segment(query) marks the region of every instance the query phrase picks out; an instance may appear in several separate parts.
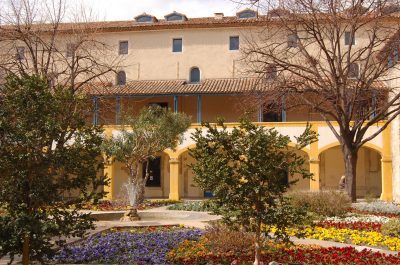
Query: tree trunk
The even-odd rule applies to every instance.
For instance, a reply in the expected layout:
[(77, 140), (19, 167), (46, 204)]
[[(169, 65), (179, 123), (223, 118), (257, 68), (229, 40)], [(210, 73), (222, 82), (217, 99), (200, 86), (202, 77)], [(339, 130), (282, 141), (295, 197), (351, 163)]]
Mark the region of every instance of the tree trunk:
[(22, 264), (25, 265), (29, 265), (30, 263), (30, 240), (29, 235), (25, 235), (23, 243), (22, 258)]
[(261, 260), (260, 254), (261, 250), (260, 252), (261, 247), (260, 244), (261, 231), (260, 225), (257, 225), (256, 229), (255, 240), (255, 259), (253, 264), (255, 265), (259, 265), (260, 263), (260, 258)]
[(358, 150), (354, 150), (354, 148), (350, 148), (344, 145), (343, 150), (344, 157), (345, 171), (346, 183), (345, 185), (347, 193), (350, 197), (352, 201), (352, 202), (356, 202), (356, 172), (358, 156)]

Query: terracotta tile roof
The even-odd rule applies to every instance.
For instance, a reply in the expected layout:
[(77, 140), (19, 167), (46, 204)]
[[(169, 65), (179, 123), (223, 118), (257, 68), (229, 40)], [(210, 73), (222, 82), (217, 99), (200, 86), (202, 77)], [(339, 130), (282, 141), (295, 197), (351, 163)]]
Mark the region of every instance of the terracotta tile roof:
[[(85, 30), (95, 32), (110, 32), (133, 31), (161, 30), (164, 29), (180, 29), (193, 28), (232, 27), (255, 26), (265, 24), (268, 20), (266, 16), (261, 16), (257, 18), (253, 18), (241, 19), (235, 16), (227, 16), (220, 18), (211, 17), (193, 18), (188, 18), (187, 20), (177, 21), (167, 21), (164, 19), (160, 19), (151, 23), (141, 23), (134, 20), (124, 21), (103, 21), (97, 22), (75, 23), (62, 23), (58, 25), (58, 30), (67, 34), (72, 32)], [(53, 25), (49, 24), (41, 24), (37, 25), (33, 25), (32, 29), (42, 31), (50, 31), (53, 29)]]
[[(85, 92), (92, 96), (142, 96), (165, 95), (182, 95), (211, 94), (246, 94), (257, 92), (265, 92), (277, 89), (271, 82), (262, 82), (260, 78), (253, 77), (255, 78), (237, 78), (215, 79), (207, 79), (198, 84), (189, 83), (185, 80), (148, 80), (132, 81), (123, 86), (114, 86), (110, 84), (106, 85), (93, 85), (89, 88), (87, 87)], [(383, 89), (387, 88), (384, 82), (380, 81), (375, 81), (372, 86), (376, 89)], [(303, 86), (307, 86), (307, 82), (296, 81), (292, 84), (301, 89)]]
[(132, 81), (123, 86), (93, 86), (87, 90), (87, 93), (91, 95), (157, 95), (180, 94), (238, 94), (252, 91), (260, 89), (259, 78), (229, 78), (227, 79), (207, 79), (197, 84), (189, 83), (185, 80), (170, 80), (152, 81), (146, 80), (136, 81)]

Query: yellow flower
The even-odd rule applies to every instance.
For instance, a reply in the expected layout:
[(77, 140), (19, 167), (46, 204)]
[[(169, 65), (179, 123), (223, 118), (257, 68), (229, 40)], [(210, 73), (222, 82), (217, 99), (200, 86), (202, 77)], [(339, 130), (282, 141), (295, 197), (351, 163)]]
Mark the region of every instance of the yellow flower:
[(248, 182), (249, 181), (245, 178), (243, 177), (239, 180), (240, 182), (240, 183), (244, 184)]
[(240, 155), (239, 158), (242, 162), (243, 161), (247, 162), (248, 160), (247, 156), (243, 155)]

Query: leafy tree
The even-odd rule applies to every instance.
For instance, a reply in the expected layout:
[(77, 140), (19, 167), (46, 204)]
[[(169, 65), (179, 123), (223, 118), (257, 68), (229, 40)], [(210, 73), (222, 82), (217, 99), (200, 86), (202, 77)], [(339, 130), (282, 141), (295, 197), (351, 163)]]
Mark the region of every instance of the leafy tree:
[(5, 84), (0, 87), (1, 100), (0, 109), (0, 203), (4, 210), (0, 217), (0, 256), (10, 255), (12, 261), (15, 255), (22, 254), (23, 265), (30, 264), (34, 259), (43, 263), (54, 254), (54, 244), (64, 244), (66, 237), (83, 236), (86, 230), (93, 227), (93, 221), (89, 215), (78, 212), (82, 204), (90, 200), (95, 201), (104, 195), (97, 187), (106, 184), (106, 179), (96, 175), (103, 166), (100, 147), (102, 142), (101, 129), (85, 125), (85, 117), (91, 112), (84, 97), (75, 97), (71, 90), (59, 86), (50, 88), (47, 80), (37, 76), (25, 76), (9, 76)]
[[(265, 104), (272, 106), (286, 98), (286, 108), (306, 109), (319, 115), (326, 123), (340, 144), (345, 167), (346, 189), (352, 201), (356, 201), (356, 184), (358, 153), (359, 149), (383, 132), (400, 113), (400, 96), (398, 82), (398, 55), (399, 31), (397, 18), (399, 1), (387, 0), (379, 0), (365, 1), (361, 0), (347, 1), (327, 0), (323, 1), (307, 0), (238, 0), (244, 4), (257, 7), (266, 15), (261, 17), (264, 23), (249, 40), (242, 51), (245, 62), (251, 72), (259, 74), (264, 81), (264, 93), (254, 93), (259, 97), (264, 94)], [(377, 122), (382, 125), (377, 127)]]
[(137, 209), (138, 205), (143, 202), (145, 189), (145, 185), (149, 177), (149, 170), (147, 165), (145, 175), (140, 173), (141, 168), (144, 164), (149, 165), (149, 161), (168, 148), (174, 149), (180, 140), (183, 133), (187, 130), (190, 125), (190, 119), (185, 113), (174, 113), (159, 106), (151, 106), (142, 109), (138, 116), (128, 116), (123, 124), (127, 124), (118, 136), (105, 140), (104, 145), (104, 150), (107, 155), (116, 161), (122, 162), (129, 175), (128, 192), (130, 199), (131, 208), (127, 215), (131, 220), (138, 220)]
[[(280, 135), (276, 130), (263, 128), (246, 121), (242, 121), (239, 127), (235, 127), (232, 131), (227, 129), (221, 121), (218, 125), (203, 124), (208, 129), (206, 134), (199, 129), (192, 135), (196, 143), (196, 148), (191, 150), (190, 154), (196, 159), (196, 163), (191, 166), (196, 175), (195, 180), (202, 189), (213, 191), (216, 213), (221, 214), (224, 222), (230, 225), (237, 224), (250, 231), (255, 233), (255, 264), (259, 264), (260, 258), (260, 248), (262, 231), (268, 238), (271, 231), (276, 227), (275, 235), (277, 239), (288, 240), (288, 236), (285, 233), (285, 228), (301, 221), (304, 214), (300, 209), (293, 209), (282, 194), (296, 181), (287, 181), (287, 176), (297, 174), (304, 178), (310, 178), (311, 174), (303, 167), (305, 160), (292, 149), (288, 147), (290, 140), (288, 136)], [(298, 151), (316, 139), (316, 135), (308, 126), (306, 130), (297, 140)]]

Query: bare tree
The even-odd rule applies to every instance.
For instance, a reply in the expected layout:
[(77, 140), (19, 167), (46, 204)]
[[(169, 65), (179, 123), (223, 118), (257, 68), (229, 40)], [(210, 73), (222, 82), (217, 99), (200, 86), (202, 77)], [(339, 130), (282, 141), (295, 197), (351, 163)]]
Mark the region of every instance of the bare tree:
[(33, 74), (44, 76), (54, 85), (62, 85), (75, 91), (89, 83), (109, 83), (110, 74), (114, 72), (123, 63), (117, 55), (115, 47), (109, 44), (98, 34), (101, 29), (101, 22), (92, 22), (93, 14), (82, 6), (82, 8), (72, 8), (68, 6), (66, 0), (6, 0), (0, 14), (0, 68), (4, 73)]
[[(247, 46), (243, 49), (244, 59), (250, 71), (259, 75), (269, 100), (274, 102), (279, 97), (286, 97), (287, 108), (302, 107), (318, 113), (327, 124), (341, 145), (345, 164), (346, 189), (352, 200), (356, 201), (356, 169), (358, 150), (366, 143), (379, 135), (400, 112), (399, 90), (392, 82), (397, 78), (392, 71), (397, 68), (399, 40), (399, 20), (396, 15), (400, 10), (398, 3), (387, 0), (282, 0), (278, 2), (271, 0), (247, 0), (240, 3), (255, 6), (266, 13), (258, 18), (262, 25), (260, 29), (247, 34)], [(366, 132), (379, 121), (383, 125), (371, 133)]]

